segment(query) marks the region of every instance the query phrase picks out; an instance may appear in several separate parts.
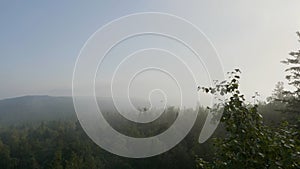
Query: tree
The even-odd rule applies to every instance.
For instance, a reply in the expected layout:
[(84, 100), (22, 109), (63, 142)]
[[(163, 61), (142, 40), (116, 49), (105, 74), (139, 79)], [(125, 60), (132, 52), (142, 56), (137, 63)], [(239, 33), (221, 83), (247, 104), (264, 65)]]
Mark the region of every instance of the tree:
[[(285, 103), (286, 101), (288, 105), (287, 107), (288, 107), (286, 111), (290, 113), (294, 113), (298, 118), (300, 114), (300, 50), (296, 51), (294, 51), (289, 53), (290, 57), (283, 61), (281, 62), (289, 66), (289, 68), (285, 71), (289, 74), (285, 76), (287, 77), (285, 78), (289, 81), (289, 85), (290, 85), (294, 87), (294, 90), (292, 91), (285, 91), (285, 94), (291, 97), (287, 98), (289, 99), (285, 99)], [(300, 40), (300, 34), (298, 31), (297, 34)]]
[(63, 169), (62, 158), (62, 152), (59, 150), (58, 149), (55, 153), (54, 158), (52, 162), (52, 168), (55, 169)]
[(285, 92), (284, 87), (284, 83), (282, 82), (277, 82), (276, 86), (275, 84), (275, 89), (273, 91), (272, 95), (269, 97), (267, 99), (268, 102), (272, 102), (281, 101), (283, 100), (285, 96), (284, 97)]
[(66, 162), (66, 169), (82, 169), (83, 167), (83, 162), (82, 158), (79, 157), (76, 153), (72, 152), (70, 160)]
[(10, 152), (8, 147), (2, 143), (1, 139), (0, 141), (0, 167), (3, 168), (12, 168), (12, 159), (10, 157)]
[(279, 129), (274, 129), (264, 125), (262, 119), (262, 117), (258, 111), (258, 106), (256, 105), (246, 104), (244, 96), (239, 90), (239, 75), (240, 71), (237, 68), (235, 71), (230, 73), (230, 79), (217, 84), (215, 88), (202, 88), (205, 92), (214, 94), (216, 93), (227, 94), (229, 95), (229, 99), (225, 101), (221, 107), (223, 107), (223, 114), (220, 121), (224, 124), (227, 133), (224, 138), (219, 138), (215, 139), (215, 148), (216, 148), (213, 161), (211, 163), (207, 162), (200, 158), (198, 160), (199, 167), (209, 169), (219, 168), (223, 169), (256, 168), (300, 168), (300, 150), (297, 130), (287, 123), (283, 123)]

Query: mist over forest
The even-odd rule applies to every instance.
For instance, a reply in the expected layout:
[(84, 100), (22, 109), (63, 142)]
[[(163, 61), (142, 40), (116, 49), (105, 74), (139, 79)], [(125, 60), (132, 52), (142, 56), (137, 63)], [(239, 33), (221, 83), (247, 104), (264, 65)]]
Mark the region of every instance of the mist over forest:
[[(80, 169), (85, 168), (159, 168), (208, 168), (215, 167), (222, 168), (228, 166), (237, 168), (241, 165), (254, 167), (258, 165), (274, 168), (299, 168), (299, 119), (298, 108), (290, 110), (289, 101), (294, 97), (284, 89), (281, 82), (276, 84), (273, 94), (265, 101), (254, 100), (254, 103), (244, 101), (243, 95), (238, 91), (238, 87), (240, 75), (234, 75), (241, 70), (236, 69), (233, 73), (234, 77), (219, 88), (203, 88), (203, 92), (209, 93), (218, 91), (232, 94), (229, 100), (225, 101), (222, 109), (224, 113), (221, 119), (221, 123), (210, 139), (201, 145), (197, 141), (205, 120), (211, 108), (200, 106), (195, 124), (188, 135), (173, 149), (161, 155), (144, 159), (133, 159), (116, 156), (98, 147), (85, 133), (76, 117), (76, 115), (71, 97), (35, 96), (27, 96), (0, 100), (0, 164), (1, 168), (76, 168)], [(138, 124), (128, 120), (121, 116), (111, 103), (112, 99), (104, 98), (99, 98), (99, 105), (106, 106), (102, 111), (105, 118), (115, 130), (131, 137), (150, 137), (161, 133), (170, 127), (178, 116), (179, 108), (174, 106), (167, 107), (158, 119), (150, 123)], [(250, 148), (262, 144), (268, 147), (261, 147), (253, 148), (255, 152), (237, 149), (229, 144)], [(252, 140), (257, 133), (265, 140)], [(215, 162), (216, 158), (227, 159), (223, 162), (221, 161)], [(146, 105), (141, 101), (136, 101), (136, 105)], [(253, 161), (248, 157), (257, 158), (262, 161)], [(237, 164), (244, 160), (249, 162), (246, 164)], [(141, 113), (147, 110), (140, 106)], [(237, 161), (228, 162), (231, 157)], [(184, 113), (194, 110), (187, 108)], [(251, 126), (243, 126), (250, 122)], [(245, 141), (247, 145), (239, 145)], [(299, 106), (298, 102), (292, 106)], [(233, 154), (228, 156), (225, 152)], [(233, 132), (232, 128), (237, 128)], [(242, 135), (248, 133), (246, 137)], [(239, 153), (244, 153), (242, 157)]]
[[(207, 169), (222, 168), (300, 168), (299, 114), (300, 106), (300, 65), (300, 51), (290, 52), (290, 57), (281, 62), (288, 65), (286, 78), (293, 90), (285, 89), (282, 81), (275, 84), (273, 92), (264, 102), (256, 98), (259, 94), (255, 93), (251, 101), (247, 101), (244, 94), (240, 90), (240, 80), (243, 75), (241, 70), (237, 68), (227, 73), (228, 77), (225, 81), (215, 81), (214, 86), (198, 87), (198, 92), (206, 93), (213, 96), (226, 95), (225, 99), (209, 108), (199, 104), (197, 109), (167, 105), (158, 118), (149, 123), (138, 123), (128, 120), (118, 112), (113, 99), (101, 97), (97, 98), (97, 102), (103, 116), (113, 129), (129, 137), (142, 138), (159, 135), (173, 125), (182, 109), (183, 114), (188, 114), (198, 110), (197, 116), (190, 132), (181, 142), (169, 151), (153, 157), (141, 159), (127, 158), (115, 155), (101, 148), (89, 138), (82, 126), (80, 116), (76, 115), (72, 97), (39, 96), (35, 95), (0, 100), (0, 167), (4, 169), (26, 168), (39, 169), (84, 169), (103, 168), (107, 169), (126, 168), (130, 169), (139, 168), (170, 168), (187, 169), (202, 168)], [(197, 141), (205, 123), (205, 119), (211, 114), (213, 115), (211, 122), (220, 120), (220, 124), (217, 129), (207, 141), (201, 144)], [(149, 102), (133, 98), (132, 103), (141, 115), (156, 116), (149, 109)], [(153, 108), (153, 112), (161, 110)], [(186, 124), (192, 123), (186, 120)]]
[(238, 1), (196, 0), (183, 1), (177, 0), (125, 1), (110, 0), (105, 1), (9, 1), (1, 0), (0, 5), (0, 159), (0, 169), (300, 169), (300, 0), (264, 0)]

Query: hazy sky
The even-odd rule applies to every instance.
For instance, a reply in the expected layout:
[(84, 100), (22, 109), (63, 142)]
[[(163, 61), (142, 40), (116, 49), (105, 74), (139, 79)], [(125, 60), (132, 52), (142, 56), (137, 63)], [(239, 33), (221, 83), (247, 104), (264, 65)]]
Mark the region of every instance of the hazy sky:
[(5, 98), (26, 95), (40, 94), (57, 95), (71, 95), (72, 74), (76, 59), (81, 48), (89, 37), (102, 26), (112, 20), (128, 14), (139, 12), (163, 12), (173, 14), (185, 18), (200, 28), (210, 39), (215, 46), (220, 56), (225, 72), (238, 67), (242, 70), (242, 89), (250, 97), (256, 90), (264, 98), (269, 95), (278, 81), (284, 81), (284, 66), (279, 62), (287, 57), (290, 51), (299, 48), (295, 32), (300, 29), (300, 0), (294, 0), (251, 0), (246, 1), (220, 0), (207, 0), (181, 1), (177, 0), (125, 1), (116, 0), (102, 1), (51, 1), (7, 1), (0, 1), (0, 77), (1, 81), (0, 88), (0, 98)]

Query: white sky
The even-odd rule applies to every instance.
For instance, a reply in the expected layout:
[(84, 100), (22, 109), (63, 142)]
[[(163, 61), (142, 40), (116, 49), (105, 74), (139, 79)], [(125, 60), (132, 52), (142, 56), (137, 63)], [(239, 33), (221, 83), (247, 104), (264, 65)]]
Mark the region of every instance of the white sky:
[(71, 1), (67, 2), (53, 1), (45, 3), (39, 2), (35, 4), (31, 4), (24, 2), (17, 2), (4, 1), (0, 3), (0, 19), (1, 23), (0, 32), (0, 76), (1, 80), (0, 91), (0, 98), (4, 98), (32, 94), (67, 95), (71, 95), (71, 88), (73, 68), (79, 51), (89, 36), (106, 23), (112, 20), (128, 14), (139, 12), (163, 12), (173, 14), (185, 18), (200, 28), (210, 39), (217, 49), (226, 72), (239, 67), (242, 71), (242, 89), (248, 97), (259, 91), (263, 99), (271, 94), (276, 82), (285, 80), (284, 66), (279, 62), (285, 59), (290, 51), (300, 48), (295, 32), (300, 29), (300, 0), (250, 0), (246, 1), (220, 0), (208, 0), (204, 1), (194, 0), (190, 1), (160, 0), (151, 1), (99, 1), (87, 4)]

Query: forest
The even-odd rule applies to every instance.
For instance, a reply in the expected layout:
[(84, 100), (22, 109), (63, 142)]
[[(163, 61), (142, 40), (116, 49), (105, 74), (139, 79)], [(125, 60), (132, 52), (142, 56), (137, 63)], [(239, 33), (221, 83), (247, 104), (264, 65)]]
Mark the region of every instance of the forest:
[[(243, 168), (250, 169), (292, 169), (300, 168), (300, 137), (299, 132), (300, 116), (300, 50), (289, 53), (289, 57), (281, 63), (287, 65), (286, 78), (292, 90), (288, 90), (284, 88), (283, 82), (277, 82), (271, 96), (265, 101), (258, 100), (254, 94), (253, 101), (247, 101), (240, 89), (240, 80), (243, 75), (241, 69), (235, 69), (227, 74), (227, 80), (215, 83), (215, 86), (201, 87), (199, 91), (213, 95), (217, 94), (226, 95), (228, 99), (215, 107), (200, 107), (196, 123), (188, 135), (175, 147), (169, 151), (157, 156), (141, 159), (135, 159), (120, 157), (110, 153), (100, 148), (87, 136), (76, 118), (65, 116), (61, 119), (39, 120), (33, 122), (4, 124), (4, 121), (0, 126), (0, 169), (7, 169), (170, 169), (239, 169)], [(162, 117), (149, 126), (143, 126), (132, 124), (126, 121), (122, 121), (114, 111), (105, 115), (116, 130), (131, 136), (141, 137), (158, 134), (169, 127), (177, 116), (178, 111), (177, 107), (169, 107), (164, 112)], [(211, 138), (203, 144), (198, 144), (198, 138), (205, 118), (212, 108), (223, 112), (220, 125)], [(300, 33), (296, 33), (300, 38)]]

